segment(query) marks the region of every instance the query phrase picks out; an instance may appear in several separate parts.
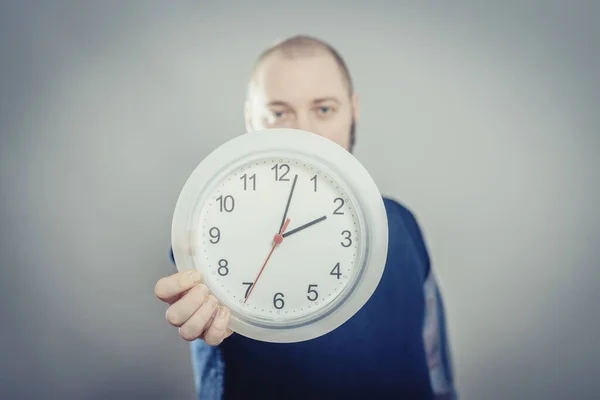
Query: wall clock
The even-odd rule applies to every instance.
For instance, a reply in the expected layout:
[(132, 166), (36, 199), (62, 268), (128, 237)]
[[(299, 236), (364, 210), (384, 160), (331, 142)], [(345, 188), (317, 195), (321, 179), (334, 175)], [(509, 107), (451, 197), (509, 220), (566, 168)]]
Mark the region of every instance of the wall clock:
[(387, 217), (382, 197), (372, 177), (354, 156), (333, 141), (315, 134), (293, 129), (268, 129), (241, 135), (225, 143), (209, 154), (195, 169), (184, 184), (175, 207), (172, 224), (172, 244), (174, 260), (179, 271), (197, 269), (213, 295), (231, 310), (230, 328), (239, 334), (258, 340), (270, 342), (295, 342), (313, 339), (334, 330), (354, 315), (368, 301), (380, 281), (387, 257), (388, 235)]

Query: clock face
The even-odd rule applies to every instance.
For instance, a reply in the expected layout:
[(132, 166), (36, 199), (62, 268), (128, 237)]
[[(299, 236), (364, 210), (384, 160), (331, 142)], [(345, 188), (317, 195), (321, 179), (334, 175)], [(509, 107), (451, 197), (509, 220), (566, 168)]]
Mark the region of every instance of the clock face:
[(217, 297), (243, 319), (259, 324), (276, 325), (300, 324), (324, 315), (333, 308), (356, 279), (361, 270), (363, 240), (359, 212), (345, 183), (306, 158), (257, 157), (228, 170), (212, 187), (198, 206), (196, 227), (191, 249), (195, 264), (201, 267), (205, 282)]
[(199, 270), (204, 282), (222, 305), (231, 309), (229, 328), (246, 337), (269, 342), (295, 342), (312, 339), (335, 329), (354, 315), (368, 300), (376, 288), (383, 273), (387, 254), (388, 236), (387, 217), (381, 194), (368, 172), (349, 152), (328, 139), (305, 131), (277, 128), (243, 134), (221, 145), (202, 160), (189, 177), (180, 193), (174, 212), (171, 233), (173, 254), (178, 271)]

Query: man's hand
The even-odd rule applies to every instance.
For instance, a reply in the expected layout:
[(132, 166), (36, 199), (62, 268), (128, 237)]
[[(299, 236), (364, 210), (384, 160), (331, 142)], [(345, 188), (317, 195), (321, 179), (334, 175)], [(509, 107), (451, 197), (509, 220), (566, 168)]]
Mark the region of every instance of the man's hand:
[(201, 282), (201, 277), (199, 271), (184, 271), (160, 279), (155, 286), (155, 295), (169, 306), (166, 312), (166, 319), (172, 325), (179, 328), (179, 335), (188, 342), (200, 338), (213, 347), (218, 345), (226, 338), (230, 336), (233, 332), (227, 328), (230, 317), (230, 312), (228, 308), (218, 306), (218, 300), (210, 294), (206, 285)]

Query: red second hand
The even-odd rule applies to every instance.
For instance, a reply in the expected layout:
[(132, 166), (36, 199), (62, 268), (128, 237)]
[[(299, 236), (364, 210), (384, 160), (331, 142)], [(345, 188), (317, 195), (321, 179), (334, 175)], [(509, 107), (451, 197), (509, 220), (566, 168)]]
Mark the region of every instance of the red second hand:
[(262, 267), (257, 276), (249, 292), (244, 301), (244, 304), (250, 296), (252, 292), (266, 265), (274, 251), (277, 245), (281, 244), (283, 240), (283, 235), (290, 221), (289, 217), (285, 222), (279, 233), (274, 237), (274, 244)]

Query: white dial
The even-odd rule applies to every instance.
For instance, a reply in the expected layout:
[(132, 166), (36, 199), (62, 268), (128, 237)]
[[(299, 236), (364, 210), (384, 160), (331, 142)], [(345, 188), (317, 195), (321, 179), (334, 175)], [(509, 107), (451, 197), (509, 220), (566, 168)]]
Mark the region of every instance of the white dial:
[[(246, 317), (272, 324), (300, 320), (324, 308), (339, 296), (360, 268), (361, 240), (360, 222), (344, 184), (309, 162), (290, 158), (259, 158), (230, 171), (211, 193), (199, 216), (200, 229), (195, 248), (201, 250), (195, 255), (196, 263), (205, 265), (207, 273), (205, 279), (218, 297), (234, 309), (243, 309)], [(277, 241), (276, 236), (284, 225), (286, 229)]]
[(380, 193), (368, 172), (350, 153), (330, 140), (308, 132), (288, 129), (268, 129), (239, 136), (220, 146), (202, 161), (187, 180), (179, 196), (173, 217), (172, 232), (172, 248), (177, 267), (180, 271), (195, 269), (201, 272), (204, 282), (221, 303), (231, 309), (230, 328), (238, 333), (254, 339), (275, 342), (295, 342), (318, 337), (341, 325), (359, 310), (374, 292), (382, 275), (387, 255), (387, 216)]

